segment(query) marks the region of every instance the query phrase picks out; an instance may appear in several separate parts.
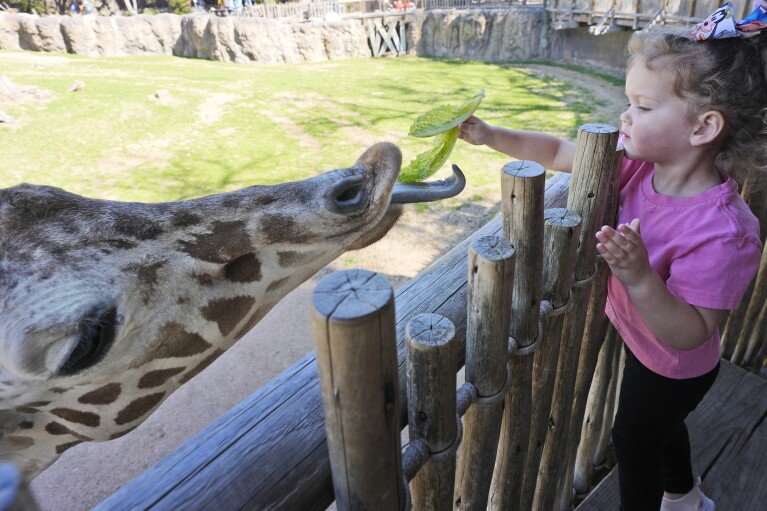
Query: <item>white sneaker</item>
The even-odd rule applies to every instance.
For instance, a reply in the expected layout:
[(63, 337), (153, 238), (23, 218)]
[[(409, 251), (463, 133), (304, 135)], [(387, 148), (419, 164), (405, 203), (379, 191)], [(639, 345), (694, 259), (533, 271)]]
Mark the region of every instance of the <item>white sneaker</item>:
[(700, 488), (701, 481), (698, 477), (692, 490), (679, 499), (669, 499), (664, 496), (662, 500), (660, 511), (715, 511), (715, 503), (703, 493)]

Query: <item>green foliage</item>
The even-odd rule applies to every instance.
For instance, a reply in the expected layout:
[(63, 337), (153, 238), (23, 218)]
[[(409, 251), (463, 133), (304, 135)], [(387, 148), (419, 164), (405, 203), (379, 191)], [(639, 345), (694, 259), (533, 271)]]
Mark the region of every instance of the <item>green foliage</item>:
[[(0, 51), (0, 69), (19, 88), (37, 88), (39, 98), (0, 104), (0, 108), (16, 120), (11, 124), (0, 124), (0, 188), (26, 182), (58, 186), (78, 194), (100, 198), (148, 202), (177, 200), (237, 189), (256, 184), (271, 184), (301, 179), (335, 168), (349, 167), (372, 142), (387, 140), (399, 145), (405, 163), (433, 146), (433, 140), (408, 137), (408, 127), (426, 105), (459, 104), (483, 88), (487, 91), (479, 115), (490, 124), (540, 130), (572, 138), (579, 126), (587, 122), (617, 122), (596, 116), (597, 101), (577, 84), (545, 82), (526, 69), (507, 64), (401, 57), (394, 59), (353, 59), (285, 66), (254, 66), (161, 56), (93, 57), (64, 54)], [(468, 188), (464, 195), (497, 196), (499, 170), (510, 158), (483, 147), (458, 142), (446, 163), (457, 163), (467, 175)], [(87, 86), (79, 92), (67, 92), (74, 80), (82, 80)], [(450, 175), (448, 164), (438, 174)], [(155, 94), (161, 88), (167, 95)]]
[(48, 12), (48, 7), (45, 0), (8, 0), (4, 3), (11, 8), (16, 9), (20, 12), (31, 13), (35, 12), (39, 14), (44, 14)]
[(472, 115), (476, 110), (484, 97), (484, 89), (481, 89), (478, 93), (458, 106), (450, 105), (440, 105), (418, 116), (411, 126), (409, 134), (416, 137), (429, 137), (446, 131), (457, 126)]
[(192, 12), (191, 2), (188, 0), (169, 0), (171, 11), (175, 14), (186, 14)]

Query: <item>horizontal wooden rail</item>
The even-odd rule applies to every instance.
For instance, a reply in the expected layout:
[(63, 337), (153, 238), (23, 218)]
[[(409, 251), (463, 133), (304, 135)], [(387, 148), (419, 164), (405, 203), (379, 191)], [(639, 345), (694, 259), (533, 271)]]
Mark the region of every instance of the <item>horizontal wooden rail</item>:
[[(311, 352), (223, 416), (95, 508), (99, 511), (123, 509), (144, 510), (274, 509), (325, 510), (334, 500), (332, 479), (325, 436), (322, 402), (314, 352)], [(400, 416), (403, 427), (407, 419), (405, 372), (405, 346), (404, 329), (407, 322), (418, 314), (433, 313), (446, 317), (455, 324), (458, 347), (457, 368), (463, 366), (466, 334), (467, 256), (469, 243), (480, 236), (502, 235), (501, 219), (497, 217), (399, 289), (396, 294), (396, 315), (400, 388)], [(561, 207), (565, 205), (570, 175), (558, 174), (547, 181), (545, 207)]]

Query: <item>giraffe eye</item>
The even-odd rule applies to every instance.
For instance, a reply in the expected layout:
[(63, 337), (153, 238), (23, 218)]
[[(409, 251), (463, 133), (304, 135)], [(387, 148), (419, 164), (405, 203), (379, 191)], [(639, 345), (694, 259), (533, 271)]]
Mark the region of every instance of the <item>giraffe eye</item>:
[(100, 307), (91, 311), (79, 323), (76, 336), (78, 342), (58, 372), (60, 376), (67, 376), (75, 374), (94, 365), (102, 360), (114, 341), (117, 319), (116, 308), (112, 307), (104, 308)]

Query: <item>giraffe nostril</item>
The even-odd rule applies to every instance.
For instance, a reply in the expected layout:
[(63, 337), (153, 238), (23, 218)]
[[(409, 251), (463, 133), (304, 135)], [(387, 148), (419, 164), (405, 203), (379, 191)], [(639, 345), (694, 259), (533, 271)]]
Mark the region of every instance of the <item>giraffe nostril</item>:
[(115, 307), (99, 307), (89, 312), (80, 322), (77, 331), (77, 343), (57, 373), (61, 376), (67, 376), (75, 374), (96, 364), (102, 359), (113, 343), (117, 324), (117, 315)]
[(329, 207), (333, 212), (341, 214), (349, 214), (356, 213), (366, 208), (368, 203), (367, 196), (368, 198), (367, 188), (365, 185), (365, 180), (361, 178), (351, 178), (343, 181), (333, 189), (330, 202)]

